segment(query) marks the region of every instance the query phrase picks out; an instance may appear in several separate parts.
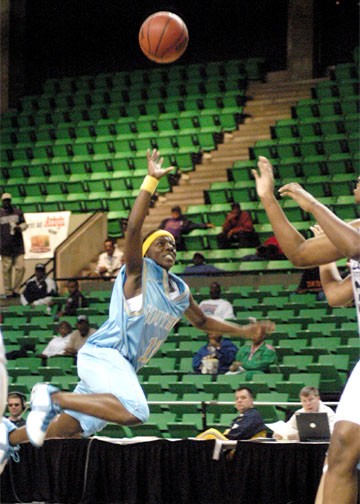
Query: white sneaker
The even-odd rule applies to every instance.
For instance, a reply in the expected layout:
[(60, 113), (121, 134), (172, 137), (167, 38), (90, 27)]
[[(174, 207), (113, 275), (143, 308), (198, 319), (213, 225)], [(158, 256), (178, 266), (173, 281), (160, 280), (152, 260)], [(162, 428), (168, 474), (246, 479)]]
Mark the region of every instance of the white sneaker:
[(16, 426), (10, 422), (7, 418), (3, 417), (0, 426), (0, 473), (1, 475), (6, 465), (9, 458), (12, 457), (15, 462), (19, 462), (20, 458), (17, 452), (20, 448), (19, 445), (15, 446), (11, 446), (9, 443), (9, 433), (16, 429)]
[(59, 389), (51, 385), (44, 383), (38, 383), (33, 387), (30, 400), (31, 410), (26, 421), (26, 429), (29, 440), (34, 446), (39, 447), (43, 445), (48, 427), (50, 422), (61, 410), (60, 406), (53, 402), (51, 398), (51, 394), (59, 391)]

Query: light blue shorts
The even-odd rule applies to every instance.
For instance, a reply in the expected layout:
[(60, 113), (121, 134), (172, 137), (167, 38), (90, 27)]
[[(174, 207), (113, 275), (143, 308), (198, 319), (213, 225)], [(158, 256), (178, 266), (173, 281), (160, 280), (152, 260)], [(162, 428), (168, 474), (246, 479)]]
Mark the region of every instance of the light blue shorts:
[[(83, 394), (95, 394), (106, 393), (113, 394), (130, 413), (136, 417), (142, 422), (146, 422), (149, 417), (149, 410), (144, 393), (139, 383), (138, 378), (133, 367), (116, 349), (100, 347), (89, 344), (85, 344), (78, 353), (78, 373), (81, 380), (73, 392)], [(66, 413), (78, 420), (83, 431), (83, 436), (88, 436), (103, 429), (108, 422), (101, 419), (72, 410), (65, 410)]]

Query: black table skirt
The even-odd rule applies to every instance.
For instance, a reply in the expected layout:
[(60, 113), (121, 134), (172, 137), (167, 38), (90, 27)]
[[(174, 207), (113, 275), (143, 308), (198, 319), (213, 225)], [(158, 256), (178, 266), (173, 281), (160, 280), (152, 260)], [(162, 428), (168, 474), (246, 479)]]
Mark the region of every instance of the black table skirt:
[(223, 452), (219, 460), (213, 460), (214, 441), (177, 440), (157, 440), (132, 444), (118, 444), (97, 439), (48, 440), (40, 450), (26, 443), (21, 448), (21, 461), (17, 464), (12, 461), (6, 467), (1, 479), (1, 503), (36, 502), (99, 504), (278, 504), (313, 504), (321, 473), (327, 445), (321, 444), (239, 442), (231, 461)]

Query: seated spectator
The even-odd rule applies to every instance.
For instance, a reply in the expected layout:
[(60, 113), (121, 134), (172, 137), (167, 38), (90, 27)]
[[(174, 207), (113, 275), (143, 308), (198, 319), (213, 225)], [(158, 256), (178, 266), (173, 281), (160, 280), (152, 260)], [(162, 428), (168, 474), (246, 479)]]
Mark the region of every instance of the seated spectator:
[(260, 245), (256, 249), (255, 254), (250, 254), (245, 256), (240, 259), (244, 261), (251, 260), (274, 260), (287, 259), (283, 252), (275, 236), (271, 236)]
[(20, 297), (21, 303), (24, 305), (30, 305), (34, 306), (41, 305), (47, 305), (49, 310), (54, 296), (58, 295), (56, 285), (53, 279), (47, 277), (46, 272), (45, 265), (39, 262), (35, 267), (35, 275), (28, 280), (24, 289)]
[(83, 308), (88, 307), (89, 303), (83, 294), (79, 291), (79, 285), (77, 280), (70, 280), (67, 282), (67, 286), (69, 297), (67, 298), (65, 306), (63, 310), (61, 310), (61, 304), (59, 310), (56, 315), (57, 318), (64, 316), (76, 315), (78, 308)]
[(183, 236), (189, 233), (195, 229), (201, 229), (212, 228), (215, 226), (211, 223), (195, 223), (191, 221), (185, 216), (183, 215), (180, 206), (175, 206), (171, 208), (171, 217), (165, 219), (160, 223), (159, 228), (165, 230), (169, 232), (174, 236), (176, 244), (176, 248), (178, 251), (185, 250), (185, 246)]
[(227, 215), (224, 223), (222, 227), (222, 232), (218, 236), (218, 244), (219, 248), (224, 249), (230, 248), (235, 245), (239, 247), (255, 247), (259, 245), (259, 239), (254, 227), (250, 213), (242, 210), (239, 203), (231, 203), (232, 210)]
[(218, 439), (243, 440), (252, 439), (258, 437), (266, 437), (266, 428), (263, 420), (259, 412), (254, 406), (254, 397), (250, 388), (246, 387), (239, 387), (235, 392), (235, 408), (238, 410), (239, 414), (232, 422), (228, 429), (221, 433), (217, 430), (212, 428), (205, 431), (197, 436), (198, 439)]
[(199, 304), (200, 309), (208, 316), (213, 316), (217, 317), (221, 319), (234, 319), (235, 317), (232, 304), (228, 301), (221, 298), (221, 285), (217, 282), (212, 282), (209, 291), (210, 299), (203, 300)]
[(246, 373), (246, 379), (251, 380), (254, 374), (257, 373), (268, 372), (271, 364), (277, 363), (277, 357), (275, 349), (264, 341), (266, 337), (266, 332), (261, 330), (261, 333), (252, 337), (252, 343), (250, 344), (245, 343), (238, 351), (236, 355), (235, 360), (231, 365), (229, 371), (232, 374)]
[(194, 371), (197, 373), (206, 374), (224, 374), (228, 370), (230, 365), (233, 361), (237, 351), (237, 347), (229, 338), (225, 338), (221, 335), (209, 333), (208, 336), (208, 343), (200, 348), (198, 352), (194, 355), (192, 363)]
[(72, 332), (72, 328), (70, 324), (66, 321), (61, 321), (57, 326), (57, 330), (58, 334), (53, 336), (52, 338), (43, 351), (38, 356), (42, 358), (48, 358), (57, 355), (64, 355), (70, 340), (70, 336)]
[(321, 283), (320, 276), (319, 267), (310, 268), (304, 269), (301, 277), (300, 282), (295, 292), (299, 294), (310, 293), (316, 293), (316, 299), (320, 301), (325, 299), (325, 297)]
[(117, 248), (115, 241), (111, 238), (107, 238), (104, 243), (104, 252), (100, 254), (97, 265), (95, 271), (99, 276), (106, 277), (114, 277), (118, 274), (121, 267), (124, 263), (124, 255), (122, 251)]
[(206, 263), (205, 258), (201, 253), (197, 252), (193, 254), (193, 265), (187, 265), (183, 273), (190, 275), (199, 275), (219, 273), (225, 272), (213, 265)]
[(274, 432), (273, 437), (278, 440), (282, 439), (299, 440), (299, 436), (296, 419), (296, 415), (302, 413), (326, 413), (328, 417), (329, 422), (330, 434), (333, 431), (335, 418), (335, 412), (321, 401), (319, 391), (316, 387), (306, 386), (301, 389), (299, 396), (303, 407), (295, 412), (286, 423), (286, 428), (287, 434), (281, 434)]
[(87, 315), (79, 315), (77, 318), (77, 329), (73, 331), (70, 335), (69, 340), (65, 349), (64, 355), (76, 355), (79, 350), (85, 343), (90, 335), (92, 335), (96, 330), (90, 327), (89, 321)]
[(6, 417), (18, 428), (24, 426), (26, 422), (23, 416), (26, 410), (26, 398), (24, 394), (20, 392), (14, 391), (8, 394), (7, 401), (7, 407), (10, 414)]

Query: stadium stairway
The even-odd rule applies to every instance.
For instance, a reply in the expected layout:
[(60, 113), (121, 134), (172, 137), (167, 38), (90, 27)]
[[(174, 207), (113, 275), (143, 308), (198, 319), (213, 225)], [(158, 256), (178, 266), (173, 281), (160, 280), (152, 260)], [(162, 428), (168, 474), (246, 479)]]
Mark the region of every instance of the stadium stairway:
[[(259, 139), (270, 139), (270, 128), (277, 120), (291, 117), (291, 108), (301, 99), (311, 97), (311, 88), (318, 82), (325, 79), (317, 79), (301, 81), (288, 81), (285, 72), (276, 72), (267, 74), (267, 82), (250, 82), (247, 89), (248, 100), (244, 109), (245, 117), (244, 123), (239, 125), (239, 129), (230, 133), (225, 133), (223, 144), (219, 144), (217, 150), (203, 154), (202, 164), (198, 164), (193, 172), (183, 174), (178, 185), (173, 187), (173, 192), (166, 194), (166, 198), (160, 197), (154, 207), (150, 209), (143, 228), (144, 234), (157, 227), (162, 220), (170, 215), (171, 206), (180, 205), (185, 214), (188, 205), (204, 204), (203, 191), (209, 188), (212, 182), (227, 182), (226, 168), (230, 167), (235, 160), (249, 160), (249, 147), (253, 146)], [(123, 239), (119, 239), (118, 243), (119, 247), (123, 247)]]

